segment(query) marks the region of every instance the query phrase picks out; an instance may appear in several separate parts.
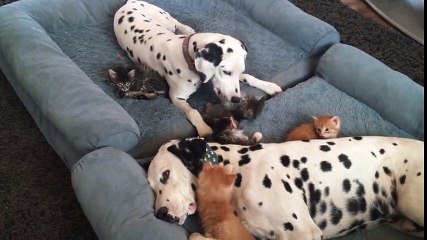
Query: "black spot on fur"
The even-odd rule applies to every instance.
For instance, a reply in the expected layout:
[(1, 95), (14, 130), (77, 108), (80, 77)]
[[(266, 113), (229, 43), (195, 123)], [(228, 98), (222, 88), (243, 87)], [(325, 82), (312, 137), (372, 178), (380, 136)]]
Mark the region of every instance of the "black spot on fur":
[(323, 172), (327, 172), (332, 170), (332, 166), (331, 163), (330, 163), (327, 161), (323, 161), (320, 163), (320, 167)]
[(289, 222), (285, 223), (284, 224), (284, 230), (287, 231), (293, 231), (294, 229), (293, 225)]
[(298, 170), (299, 170), (299, 168), (300, 162), (297, 160), (293, 160), (293, 167)]
[(179, 75), (181, 72), (182, 71), (178, 68), (177, 67), (176, 71)]
[(293, 212), (292, 216), (294, 219), (298, 219), (297, 215), (294, 213)]
[(224, 160), (224, 166), (230, 164), (230, 161), (228, 160)]
[(375, 153), (373, 152), (370, 153), (376, 158), (377, 157)]
[(162, 59), (164, 60), (162, 61), (166, 61), (166, 55), (164, 55)]
[(309, 178), (309, 173), (307, 168), (305, 168), (301, 170), (301, 176), (302, 180), (306, 182)]
[(220, 148), (224, 151), (230, 151), (230, 149), (228, 147), (224, 146), (220, 146)]
[(397, 143), (393, 143), (394, 146), (398, 146), (398, 144)]
[(362, 137), (358, 136), (354, 137), (353, 138), (353, 139), (361, 141), (359, 140), (362, 140)]
[(255, 151), (263, 149), (262, 144), (256, 144), (249, 147), (250, 152), (251, 151)]
[(326, 197), (329, 196), (329, 187), (325, 187), (324, 192), (324, 193)]
[(263, 204), (263, 202), (259, 202), (258, 205), (259, 206), (261, 207)]
[(373, 185), (373, 190), (375, 194), (378, 194), (379, 192), (379, 186), (377, 182), (374, 182)]
[(401, 185), (405, 184), (406, 179), (406, 175), (402, 175), (399, 179), (399, 181)]
[(407, 158), (406, 160), (405, 158), (404, 163), (407, 164), (408, 162)]
[(373, 221), (380, 219), (387, 219), (387, 218), (390, 214), (389, 208), (387, 203), (383, 200), (377, 197), (373, 204), (370, 206), (369, 210), (370, 220)]
[(301, 179), (299, 178), (295, 178), (294, 183), (296, 186), (297, 187), (300, 189), (302, 189), (303, 183)]
[(238, 149), (238, 153), (243, 154), (247, 153), (249, 149), (246, 147), (244, 148), (243, 148), (239, 150)]
[(417, 176), (421, 176), (421, 172), (419, 172), (418, 171)]
[(302, 140), (302, 142), (306, 142), (307, 143), (311, 141), (309, 140)]
[(389, 168), (385, 166), (383, 168), (384, 173), (389, 176), (391, 176), (391, 172)]
[(239, 172), (238, 174), (237, 172), (234, 185), (237, 187), (240, 187), (241, 185), (242, 180), (242, 176)]
[(159, 52), (156, 57), (158, 59), (160, 59), (161, 55)]
[(380, 172), (376, 171), (375, 176), (376, 179), (380, 178), (379, 177), (379, 173)]
[(151, 44), (150, 49), (151, 52), (152, 50), (153, 52), (154, 48)]
[(342, 184), (342, 185), (344, 192), (348, 193), (351, 189), (351, 183), (349, 179), (345, 179)]
[(324, 230), (326, 228), (327, 224), (327, 220), (325, 219), (321, 221), (318, 226), (321, 230)]
[(341, 220), (343, 215), (342, 210), (337, 207), (332, 201), (330, 204), (331, 209), (330, 213), (331, 221), (332, 224), (337, 225), (340, 221)]
[(134, 21), (134, 17), (129, 17), (128, 20), (129, 22), (133, 22)]
[(366, 211), (366, 202), (365, 198), (350, 198), (347, 202), (346, 209), (347, 207), (347, 211), (353, 215), (357, 215), (359, 212), (363, 212), (362, 213)]
[(267, 174), (266, 174), (264, 178), (262, 184), (263, 182), (264, 187), (268, 188), (270, 189), (272, 185), (271, 179), (269, 178)]
[(158, 36), (165, 34), (166, 33), (157, 33), (157, 37)]
[(331, 150), (331, 148), (329, 146), (325, 145), (321, 145), (320, 148), (321, 151), (327, 152)]
[(219, 43), (224, 44), (225, 44), (225, 39), (223, 39), (219, 41)]
[(379, 150), (380, 154), (384, 154), (385, 152), (385, 150), (383, 149), (381, 149)]
[(340, 154), (338, 157), (340, 162), (342, 162), (345, 168), (349, 169), (350, 168), (352, 164), (347, 155), (343, 154)]
[(325, 213), (327, 209), (327, 205), (325, 201), (322, 201), (320, 204), (320, 213), (323, 214)]
[(285, 167), (289, 167), (290, 163), (290, 159), (289, 156), (285, 155), (284, 155), (279, 159), (281, 160), (281, 164)]
[(173, 72), (171, 71), (168, 72), (169, 75), (173, 75)]
[[(121, 16), (118, 21), (118, 24), (121, 24), (123, 22), (124, 16)], [(126, 33), (126, 32), (125, 31), (125, 33)]]
[(392, 199), (391, 206), (393, 207), (397, 206), (398, 200), (398, 196), (396, 190), (396, 188), (392, 188), (391, 193)]
[(307, 162), (307, 158), (305, 157), (301, 157), (300, 161), (303, 163), (306, 163)]
[(162, 195), (162, 190), (159, 190), (159, 195)]
[(287, 181), (282, 180), (282, 182), (287, 192), (292, 193), (293, 191), (292, 187), (290, 185)]
[(196, 192), (197, 189), (194, 183), (191, 183), (191, 186), (192, 190)]
[(137, 56), (137, 60), (140, 65), (142, 63), (140, 58), (138, 57)]
[(241, 166), (248, 164), (249, 162), (250, 164), (251, 159), (248, 154), (244, 154), (246, 155), (242, 155), (241, 160), (240, 159), (238, 163), (240, 167)]
[(224, 161), (223, 156), (222, 155), (218, 155), (218, 160), (220, 163)]
[[(203, 50), (199, 52), (201, 57), (207, 61), (213, 63), (214, 66), (218, 66), (222, 59), (223, 52), (221, 47), (220, 47), (214, 43), (210, 43), (206, 45)], [(197, 53), (196, 56), (197, 58)]]
[(228, 53), (232, 53), (233, 51), (233, 49), (232, 48), (228, 48), (227, 51)]

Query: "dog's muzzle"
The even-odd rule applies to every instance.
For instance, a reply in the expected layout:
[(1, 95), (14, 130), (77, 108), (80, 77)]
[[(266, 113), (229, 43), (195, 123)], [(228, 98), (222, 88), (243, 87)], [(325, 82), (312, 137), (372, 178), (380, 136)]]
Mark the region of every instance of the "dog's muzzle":
[(155, 217), (157, 217), (159, 219), (166, 221), (170, 223), (177, 223), (179, 222), (179, 218), (177, 217), (173, 217), (173, 216), (169, 214), (169, 209), (166, 207), (160, 207), (156, 213), (155, 212)]

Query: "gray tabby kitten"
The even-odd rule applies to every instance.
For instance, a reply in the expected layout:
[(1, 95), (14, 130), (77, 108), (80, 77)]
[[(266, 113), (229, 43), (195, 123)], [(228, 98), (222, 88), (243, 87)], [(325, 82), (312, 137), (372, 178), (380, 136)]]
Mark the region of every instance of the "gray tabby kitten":
[(140, 99), (151, 100), (155, 99), (159, 95), (165, 95), (167, 98), (168, 92), (168, 86), (166, 80), (162, 77), (156, 72), (144, 65), (141, 65), (141, 71), (137, 71), (134, 67), (129, 67), (119, 66), (108, 70), (110, 83), (114, 84), (117, 89), (117, 93), (120, 98), (127, 97), (135, 98)]

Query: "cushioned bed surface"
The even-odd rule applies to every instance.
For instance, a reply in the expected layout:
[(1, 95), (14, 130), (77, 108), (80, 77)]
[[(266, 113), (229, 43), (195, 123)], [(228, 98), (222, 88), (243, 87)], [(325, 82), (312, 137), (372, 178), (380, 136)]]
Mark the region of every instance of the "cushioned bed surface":
[[(134, 118), (141, 132), (141, 142), (134, 152), (136, 157), (147, 157), (139, 151), (147, 151), (147, 144), (158, 143), (173, 138), (192, 136), (196, 134), (193, 127), (186, 118), (184, 114), (163, 97), (158, 98), (153, 101), (148, 101), (126, 98), (118, 98), (112, 86), (107, 82), (108, 78), (107, 69), (120, 64), (131, 64), (126, 54), (118, 45), (115, 38), (113, 28), (113, 15), (116, 11), (112, 11), (107, 19), (95, 24), (68, 26), (51, 30), (47, 32), (66, 55), (91, 79), (105, 92), (116, 101)], [(244, 41), (248, 48), (248, 55), (246, 63), (247, 72), (263, 79), (270, 79), (279, 73), (298, 63), (311, 57), (313, 49), (303, 50), (304, 45), (299, 46), (294, 43), (290, 43), (289, 38), (283, 38), (268, 29), (261, 25), (244, 10), (237, 8), (222, 0), (204, 0), (174, 1), (155, 1), (156, 5), (171, 13), (176, 19), (192, 27), (198, 32), (219, 32), (233, 36)], [(206, 102), (216, 100), (211, 87), (211, 83), (208, 83), (188, 101), (196, 108), (202, 111)], [(280, 85), (285, 87), (287, 79), (281, 79)], [(332, 27), (328, 31), (334, 32)], [(280, 29), (280, 25), (274, 27)]]

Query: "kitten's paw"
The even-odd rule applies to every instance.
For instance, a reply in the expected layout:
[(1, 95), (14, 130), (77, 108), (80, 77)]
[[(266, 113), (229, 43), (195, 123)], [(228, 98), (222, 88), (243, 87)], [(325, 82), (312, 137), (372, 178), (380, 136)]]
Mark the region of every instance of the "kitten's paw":
[(201, 126), (196, 126), (197, 131), (199, 136), (201, 137), (205, 137), (209, 136), (213, 134), (213, 132), (212, 128), (211, 128), (206, 124), (205, 124)]
[(186, 35), (190, 35), (195, 33), (195, 30), (190, 27), (185, 25), (180, 25), (182, 26), (178, 26), (177, 29), (179, 32), (180, 33)]
[(256, 143), (260, 142), (262, 138), (263, 134), (262, 136), (262, 133), (258, 132), (256, 132), (252, 135), (251, 140), (252, 141)]
[(216, 240), (213, 238), (209, 238), (211, 237), (207, 235), (206, 237), (202, 236), (200, 233), (194, 232), (196, 233), (192, 233), (189, 238), (189, 240)]

